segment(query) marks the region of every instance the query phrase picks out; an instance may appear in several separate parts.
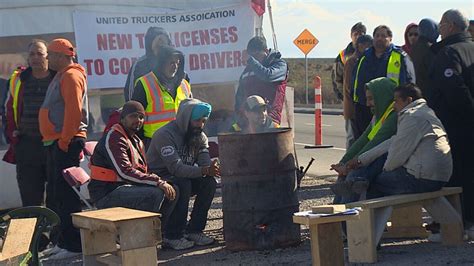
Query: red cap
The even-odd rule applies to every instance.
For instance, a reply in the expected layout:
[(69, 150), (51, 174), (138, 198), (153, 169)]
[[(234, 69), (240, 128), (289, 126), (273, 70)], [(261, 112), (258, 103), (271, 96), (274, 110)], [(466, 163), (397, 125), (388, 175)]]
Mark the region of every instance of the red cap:
[(58, 38), (60, 39), (55, 39), (49, 43), (48, 47), (48, 51), (59, 53), (70, 56), (75, 56), (75, 53), (74, 48), (70, 41), (69, 41), (66, 39)]

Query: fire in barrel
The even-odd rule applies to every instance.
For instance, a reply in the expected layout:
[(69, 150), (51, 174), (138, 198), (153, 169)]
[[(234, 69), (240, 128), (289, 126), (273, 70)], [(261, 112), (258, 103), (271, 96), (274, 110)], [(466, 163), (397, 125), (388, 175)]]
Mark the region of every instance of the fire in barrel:
[(231, 250), (252, 250), (273, 249), (295, 245), (300, 242), (300, 226), (292, 222), (292, 214), (299, 211), (299, 205), (296, 188), (296, 171), (293, 138), (291, 129), (275, 129), (270, 132), (254, 134), (224, 134), (218, 136), (222, 181), (223, 212), (224, 234), (227, 248)]

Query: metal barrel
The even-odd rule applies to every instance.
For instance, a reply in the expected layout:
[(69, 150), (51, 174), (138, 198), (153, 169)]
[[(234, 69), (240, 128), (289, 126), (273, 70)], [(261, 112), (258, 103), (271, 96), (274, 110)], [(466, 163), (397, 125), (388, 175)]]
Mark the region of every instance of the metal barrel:
[(219, 157), (221, 165), (223, 210), (224, 236), (227, 248), (231, 250), (255, 250), (272, 249), (300, 244), (300, 226), (293, 223), (292, 214), (299, 211), (299, 204), (297, 194), (296, 169), (292, 129), (275, 129), (270, 132), (254, 134), (222, 134), (218, 136), (219, 148)]

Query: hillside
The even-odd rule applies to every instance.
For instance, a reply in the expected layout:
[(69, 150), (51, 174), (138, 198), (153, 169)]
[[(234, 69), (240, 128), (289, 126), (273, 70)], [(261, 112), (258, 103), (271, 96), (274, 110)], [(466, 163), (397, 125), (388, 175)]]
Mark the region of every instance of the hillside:
[[(336, 98), (332, 88), (331, 75), (334, 59), (332, 58), (308, 58), (308, 75), (309, 97), (309, 103), (314, 105), (314, 91), (313, 80), (316, 75), (320, 75), (322, 83), (323, 105), (328, 106), (340, 105), (341, 103)], [(288, 86), (295, 87), (295, 105), (305, 104), (305, 58), (289, 58), (285, 59), (288, 63), (290, 72)]]

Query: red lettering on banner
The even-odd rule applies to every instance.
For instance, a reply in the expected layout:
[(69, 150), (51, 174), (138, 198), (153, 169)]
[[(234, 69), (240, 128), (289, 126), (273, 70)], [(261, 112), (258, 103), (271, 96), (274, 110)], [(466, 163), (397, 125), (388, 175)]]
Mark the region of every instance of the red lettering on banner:
[(132, 35), (130, 34), (116, 34), (110, 33), (108, 34), (97, 34), (97, 40), (98, 50), (117, 50), (132, 49)]
[(190, 54), (189, 57), (190, 71), (196, 70), (215, 69), (234, 68), (244, 66), (244, 62), (243, 57), (245, 55), (245, 51), (223, 51), (221, 52), (206, 53), (194, 54)]
[(93, 60), (91, 59), (84, 59), (83, 62), (84, 62), (87, 73), (88, 76), (92, 75), (92, 70)]
[(220, 28), (220, 31), (221, 43), (228, 43), (227, 34), (227, 28)]
[(109, 71), (111, 75), (115, 75), (119, 74), (119, 68), (117, 66), (119, 63), (118, 59), (115, 58), (111, 58), (109, 61)]
[(236, 43), (238, 40), (238, 30), (236, 26), (232, 26), (227, 28), (226, 27), (207, 29), (198, 30), (187, 32), (189, 31), (178, 32), (172, 33), (170, 37), (174, 38), (173, 42), (176, 48), (182, 47), (197, 46), (212, 45), (232, 43)]
[(145, 34), (141, 33), (137, 33), (139, 34), (135, 34), (135, 36), (138, 40), (139, 44), (139, 48), (142, 49), (144, 49), (144, 38)]
[(229, 41), (232, 43), (234, 43), (238, 41), (237, 28), (238, 27), (233, 26), (231, 27), (229, 27), (228, 31), (230, 36)]
[(105, 70), (104, 69), (104, 63), (102, 59), (96, 59), (95, 61), (94, 59), (94, 64), (95, 74), (100, 76), (104, 74)]

